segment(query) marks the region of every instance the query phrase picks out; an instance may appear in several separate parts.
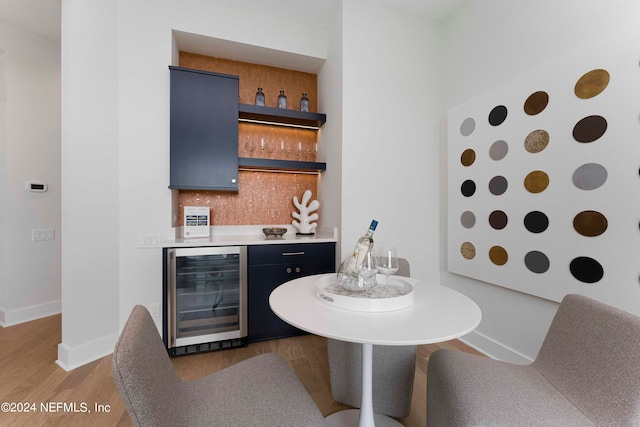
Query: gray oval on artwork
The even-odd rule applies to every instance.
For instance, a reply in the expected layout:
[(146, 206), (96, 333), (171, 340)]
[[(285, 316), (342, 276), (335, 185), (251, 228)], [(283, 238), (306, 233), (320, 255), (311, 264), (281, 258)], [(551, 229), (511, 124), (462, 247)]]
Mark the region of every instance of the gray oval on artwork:
[(607, 169), (602, 165), (595, 163), (587, 163), (577, 168), (573, 174), (573, 182), (576, 187), (583, 190), (592, 190), (600, 187), (606, 182), (608, 175)]
[(543, 253), (539, 251), (529, 251), (525, 256), (524, 261), (527, 268), (531, 271), (535, 273), (544, 273), (549, 270), (550, 262), (547, 256)]
[(493, 143), (490, 148), (489, 153), (491, 160), (501, 160), (507, 155), (508, 151), (508, 143), (503, 140), (498, 140)]
[(473, 212), (469, 211), (464, 211), (466, 212), (463, 212), (460, 219), (462, 226), (468, 229), (473, 227), (475, 225), (476, 219), (476, 218)]
[(465, 136), (469, 136), (474, 131), (475, 127), (475, 120), (472, 118), (466, 118), (462, 123), (460, 127), (460, 131), (461, 135)]
[(508, 185), (507, 179), (502, 176), (495, 176), (490, 180), (489, 185), (489, 191), (494, 195), (501, 195), (506, 192)]

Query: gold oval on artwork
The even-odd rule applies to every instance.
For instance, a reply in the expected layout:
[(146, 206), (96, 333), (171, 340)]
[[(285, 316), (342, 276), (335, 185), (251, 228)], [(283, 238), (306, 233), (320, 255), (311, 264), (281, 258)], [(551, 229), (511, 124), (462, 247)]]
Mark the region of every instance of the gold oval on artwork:
[(524, 185), (527, 190), (532, 193), (539, 193), (543, 191), (548, 187), (549, 183), (549, 176), (545, 172), (537, 170), (531, 172), (526, 176), (524, 181)]
[(464, 242), (461, 246), (460, 250), (462, 255), (465, 259), (472, 259), (475, 257), (476, 251), (475, 247), (472, 243), (468, 242)]
[(531, 153), (537, 153), (543, 151), (547, 146), (549, 142), (549, 135), (547, 131), (540, 129), (532, 131), (526, 138), (524, 144), (526, 150)]
[(508, 253), (503, 247), (499, 246), (492, 246), (489, 251), (489, 257), (492, 262), (497, 265), (501, 266), (507, 263), (508, 259)]
[(469, 166), (473, 164), (475, 160), (476, 156), (475, 150), (471, 149), (467, 149), (462, 153), (461, 158), (461, 162), (463, 166)]
[(593, 237), (598, 236), (604, 233), (608, 227), (608, 220), (602, 213), (592, 210), (588, 210), (579, 213), (574, 217), (573, 224), (575, 230), (582, 235), (589, 237)]
[(605, 90), (610, 80), (610, 75), (605, 69), (594, 69), (584, 74), (577, 82), (574, 89), (576, 96), (582, 99), (586, 99), (594, 97), (598, 95)]

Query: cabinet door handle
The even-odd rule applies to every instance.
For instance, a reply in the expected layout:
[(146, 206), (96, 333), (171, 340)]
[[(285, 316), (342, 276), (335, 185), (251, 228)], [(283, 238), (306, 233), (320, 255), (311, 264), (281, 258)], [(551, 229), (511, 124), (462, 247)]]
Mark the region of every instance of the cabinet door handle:
[(300, 273), (301, 270), (300, 267), (296, 267), (295, 269), (296, 273)]
[(299, 252), (283, 252), (282, 255), (285, 256), (292, 256), (303, 255), (306, 253), (303, 251)]
[(292, 271), (292, 270), (290, 267), (286, 269), (287, 273), (291, 273)]

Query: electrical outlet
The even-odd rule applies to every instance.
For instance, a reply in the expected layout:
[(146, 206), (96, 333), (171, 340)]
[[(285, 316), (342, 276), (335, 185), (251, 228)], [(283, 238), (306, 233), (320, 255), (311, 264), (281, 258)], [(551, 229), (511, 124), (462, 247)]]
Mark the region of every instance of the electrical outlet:
[(53, 229), (32, 229), (32, 241), (38, 241), (55, 240), (55, 230)]
[(160, 304), (158, 303), (151, 303), (149, 307), (151, 309), (149, 310), (152, 317), (159, 317), (160, 315)]
[(160, 246), (160, 235), (158, 234), (139, 234), (139, 247), (142, 248), (156, 248)]

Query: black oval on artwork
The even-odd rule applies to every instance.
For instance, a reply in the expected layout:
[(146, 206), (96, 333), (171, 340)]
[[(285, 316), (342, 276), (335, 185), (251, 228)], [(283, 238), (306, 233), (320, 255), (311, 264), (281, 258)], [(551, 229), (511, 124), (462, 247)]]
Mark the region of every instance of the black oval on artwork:
[(475, 193), (476, 189), (476, 185), (474, 181), (470, 180), (465, 180), (467, 181), (464, 181), (461, 187), (461, 192), (465, 197), (469, 197), (471, 196)]
[(571, 274), (578, 280), (585, 283), (595, 283), (601, 280), (604, 274), (603, 268), (599, 262), (589, 257), (577, 257), (571, 261), (570, 266)]
[(497, 126), (503, 123), (507, 116), (507, 108), (502, 105), (494, 107), (490, 113), (488, 118), (489, 122), (492, 126)]
[(573, 132), (573, 136), (576, 141), (583, 143), (590, 143), (600, 138), (607, 131), (607, 122), (605, 118), (597, 115), (593, 115), (581, 119), (574, 127)]
[(532, 211), (525, 216), (524, 221), (525, 228), (529, 231), (533, 233), (539, 233), (544, 232), (547, 228), (549, 224), (549, 220), (546, 214), (542, 212), (538, 211)]

